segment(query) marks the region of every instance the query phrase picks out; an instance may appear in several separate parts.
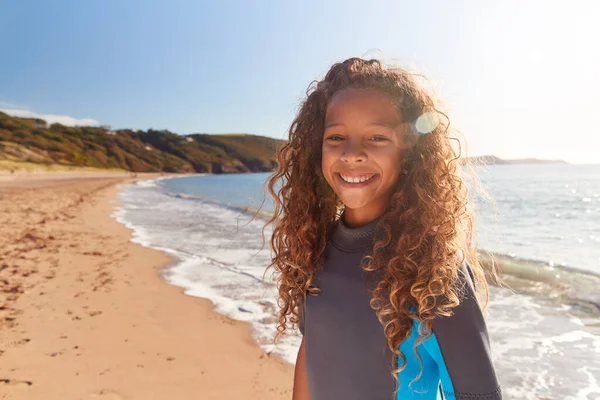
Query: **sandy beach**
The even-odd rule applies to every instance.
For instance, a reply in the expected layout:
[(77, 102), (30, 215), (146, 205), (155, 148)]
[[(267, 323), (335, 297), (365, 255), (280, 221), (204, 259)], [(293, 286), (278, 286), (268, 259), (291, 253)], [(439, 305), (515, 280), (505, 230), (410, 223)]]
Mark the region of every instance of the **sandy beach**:
[(215, 313), (211, 301), (184, 295), (182, 289), (165, 284), (158, 271), (172, 261), (165, 254), (130, 242), (131, 232), (110, 216), (116, 206), (117, 185), (154, 177), (159, 175), (139, 174), (135, 179), (127, 174), (109, 173), (74, 173), (0, 175), (0, 361), (0, 399), (232, 399), (291, 399), (293, 367), (275, 356), (266, 354), (252, 339), (249, 325)]

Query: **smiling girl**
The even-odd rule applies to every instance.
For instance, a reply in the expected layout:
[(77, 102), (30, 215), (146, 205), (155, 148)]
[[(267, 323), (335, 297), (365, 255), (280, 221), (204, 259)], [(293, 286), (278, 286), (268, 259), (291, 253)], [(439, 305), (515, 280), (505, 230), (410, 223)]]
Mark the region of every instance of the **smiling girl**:
[(286, 332), (288, 321), (299, 326), (302, 338), (295, 369), (294, 400), (411, 399), (501, 400), (501, 391), (494, 370), (486, 324), (480, 304), (488, 300), (488, 286), (473, 243), (473, 216), (468, 203), (467, 189), (458, 167), (460, 154), (453, 148), (447, 119), (415, 76), (398, 67), (384, 67), (380, 61), (351, 58), (332, 66), (324, 78), (311, 87), (289, 131), (289, 141), (277, 152), (278, 168), (268, 180), (269, 191), (275, 200), (271, 245), (275, 255), (271, 264), (278, 276), (279, 303), (278, 336)]

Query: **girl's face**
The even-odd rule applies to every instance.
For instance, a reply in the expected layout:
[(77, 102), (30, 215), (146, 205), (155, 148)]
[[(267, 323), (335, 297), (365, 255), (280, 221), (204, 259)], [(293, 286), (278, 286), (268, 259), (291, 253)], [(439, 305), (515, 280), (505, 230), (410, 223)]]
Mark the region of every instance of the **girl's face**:
[[(395, 185), (400, 175), (400, 166), (402, 158), (411, 145), (405, 141), (407, 124), (402, 123), (398, 111), (387, 95), (372, 89), (363, 89), (347, 88), (336, 92), (327, 107), (322, 145), (322, 170), (326, 180), (345, 206), (345, 222), (350, 226), (361, 226), (383, 214), (393, 193)], [(367, 181), (359, 183), (351, 182), (356, 178)]]

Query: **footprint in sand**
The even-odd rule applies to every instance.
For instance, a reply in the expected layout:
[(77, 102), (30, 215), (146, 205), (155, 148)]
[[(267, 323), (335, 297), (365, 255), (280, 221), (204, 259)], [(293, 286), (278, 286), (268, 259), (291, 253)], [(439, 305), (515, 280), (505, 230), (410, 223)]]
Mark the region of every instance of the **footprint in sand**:
[(0, 379), (0, 385), (7, 385), (21, 387), (25, 387), (30, 386), (34, 383), (30, 381), (29, 381), (10, 379)]
[(32, 340), (28, 338), (25, 338), (21, 339), (15, 340), (8, 342), (8, 343), (7, 347), (17, 347), (25, 344), (31, 341)]
[(91, 399), (114, 400), (126, 400), (130, 398), (124, 395), (123, 394), (111, 389), (101, 389), (90, 394), (89, 398)]

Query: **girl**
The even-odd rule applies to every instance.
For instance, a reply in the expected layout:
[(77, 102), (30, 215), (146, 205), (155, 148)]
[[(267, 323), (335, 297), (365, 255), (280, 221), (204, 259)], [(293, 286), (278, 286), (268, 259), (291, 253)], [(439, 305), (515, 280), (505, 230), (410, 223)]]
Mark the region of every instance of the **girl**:
[[(483, 296), (487, 307), (488, 287), (473, 244), (473, 215), (469, 206), (466, 186), (458, 172), (459, 155), (452, 146), (448, 120), (414, 76), (399, 67), (384, 67), (380, 61), (351, 58), (332, 66), (323, 80), (310, 90), (289, 130), (289, 141), (277, 152), (278, 168), (266, 183), (275, 201), (275, 214), (267, 223), (274, 223), (271, 246), (275, 253), (271, 266), (277, 273), (280, 306), (276, 338), (285, 332), (289, 320), (293, 328), (298, 324), (303, 337), (296, 362), (293, 400), (465, 399), (501, 400), (501, 392), (494, 369), (486, 325), (479, 305)], [(281, 185), (275, 193), (275, 186), (281, 179)]]

